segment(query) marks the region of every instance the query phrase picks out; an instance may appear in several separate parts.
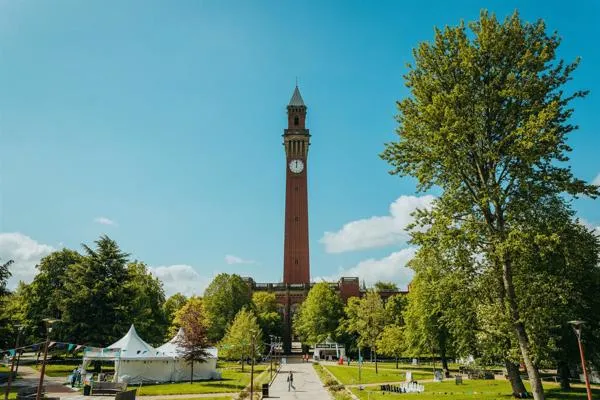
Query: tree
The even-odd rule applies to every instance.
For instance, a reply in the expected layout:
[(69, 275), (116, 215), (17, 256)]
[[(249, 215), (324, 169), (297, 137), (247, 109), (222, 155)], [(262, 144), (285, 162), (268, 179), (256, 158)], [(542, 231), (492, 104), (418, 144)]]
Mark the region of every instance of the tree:
[(13, 260), (8, 260), (8, 261), (2, 264), (0, 264), (0, 301), (3, 296), (4, 296), (8, 294), (6, 287), (8, 279), (11, 277), (11, 272), (10, 274), (9, 267), (13, 264)]
[(281, 316), (277, 310), (277, 305), (276, 296), (274, 293), (264, 292), (254, 292), (252, 296), (252, 302), (258, 321), (260, 327), (265, 336), (267, 337), (271, 335), (278, 335), (282, 329), (282, 320)]
[(184, 295), (180, 293), (176, 293), (168, 298), (163, 305), (163, 312), (169, 326), (166, 339), (170, 339), (176, 334), (180, 327), (180, 323), (175, 321), (177, 311), (181, 309), (186, 303), (188, 299)]
[(166, 317), (164, 313), (165, 296), (162, 282), (151, 274), (144, 263), (135, 261), (127, 265), (127, 273), (126, 282), (124, 286), (130, 300), (128, 304), (128, 320), (135, 325), (137, 330), (145, 340), (155, 345), (162, 343), (168, 327)]
[(70, 278), (64, 284), (64, 294), (62, 305), (61, 325), (64, 330), (63, 334), (71, 340), (95, 346), (106, 345), (120, 338), (123, 333), (127, 331), (130, 319), (128, 305), (131, 300), (125, 287), (128, 280), (128, 272), (126, 268), (129, 254), (123, 253), (115, 241), (106, 236), (101, 236), (96, 242), (95, 250), (83, 244), (85, 255), (81, 262), (69, 266), (66, 275)]
[[(45, 338), (46, 330), (43, 322), (43, 318), (62, 318), (63, 306), (66, 297), (65, 284), (73, 279), (68, 272), (70, 267), (83, 261), (85, 257), (73, 250), (64, 248), (61, 250), (55, 251), (40, 260), (40, 262), (36, 267), (38, 271), (32, 282), (23, 289), (24, 312), (28, 331), (37, 339)], [(62, 323), (56, 325), (53, 337), (67, 339), (64, 335), (66, 326)]]
[(330, 336), (335, 337), (336, 331), (340, 320), (343, 315), (343, 306), (340, 296), (325, 282), (319, 282), (311, 288), (306, 299), (300, 307), (294, 318), (293, 323), (294, 330), (301, 338), (304, 343), (316, 344), (324, 341)]
[(231, 325), (227, 329), (226, 333), (220, 344), (220, 350), (223, 357), (227, 359), (240, 359), (242, 366), (242, 372), (244, 369), (244, 360), (250, 358), (255, 358), (261, 354), (263, 350), (262, 330), (261, 330), (256, 317), (252, 311), (246, 308), (244, 308), (237, 313)]
[(387, 144), (382, 157), (392, 165), (392, 174), (417, 177), (419, 190), (426, 190), (434, 186), (441, 188), (442, 193), (429, 216), (447, 218), (453, 224), (459, 224), (474, 235), (483, 236), (486, 244), (482, 251), (503, 287), (504, 311), (508, 316), (530, 379), (534, 398), (540, 400), (544, 397), (539, 373), (532, 356), (531, 345), (514, 280), (515, 270), (514, 232), (527, 223), (536, 206), (545, 199), (557, 197), (564, 194), (597, 196), (600, 189), (574, 177), (566, 163), (568, 150), (567, 137), (576, 127), (568, 122), (573, 112), (569, 105), (573, 99), (584, 97), (587, 92), (577, 91), (570, 95), (565, 94), (563, 87), (578, 65), (578, 61), (568, 64), (556, 60), (556, 51), (560, 43), (558, 35), (547, 36), (544, 22), (523, 23), (516, 12), (502, 23), (493, 15), (482, 12), (479, 21), (468, 24), (473, 34), (468, 34), (464, 25), (436, 31), (433, 43), (421, 43), (414, 52), (415, 63), (405, 77), (411, 96), (398, 103), (399, 141)]
[(374, 289), (377, 291), (398, 291), (398, 287), (396, 283), (392, 282), (377, 281), (374, 285)]
[(398, 360), (406, 349), (404, 338), (404, 327), (394, 324), (385, 326), (378, 340), (377, 346), (381, 354), (388, 356), (395, 357), (396, 363), (396, 369), (398, 369)]
[(201, 363), (205, 362), (210, 355), (207, 349), (209, 346), (207, 317), (201, 299), (197, 297), (191, 297), (188, 301), (177, 313), (177, 318), (184, 333), (178, 344), (183, 348), (183, 357), (191, 366), (190, 383), (193, 383), (194, 368), (194, 363), (198, 362)]
[(407, 306), (408, 301), (407, 299), (407, 295), (403, 294), (396, 294), (388, 298), (385, 304), (386, 316), (388, 323), (400, 326), (404, 325), (404, 321), (402, 315)]
[(214, 341), (219, 341), (224, 335), (228, 326), (233, 320), (238, 312), (244, 307), (250, 305), (251, 301), (251, 290), (247, 283), (238, 275), (234, 274), (230, 275), (225, 273), (221, 273), (216, 276), (204, 292), (204, 306), (211, 322), (209, 333), (209, 338)]
[(346, 313), (346, 318), (344, 325), (349, 333), (354, 333), (358, 334), (359, 340), (359, 345), (370, 348), (375, 355), (375, 367), (376, 373), (378, 373), (377, 352), (380, 335), (386, 323), (386, 314), (384, 305), (379, 293), (373, 290), (369, 290), (363, 298), (359, 300), (355, 298), (350, 299), (345, 309)]

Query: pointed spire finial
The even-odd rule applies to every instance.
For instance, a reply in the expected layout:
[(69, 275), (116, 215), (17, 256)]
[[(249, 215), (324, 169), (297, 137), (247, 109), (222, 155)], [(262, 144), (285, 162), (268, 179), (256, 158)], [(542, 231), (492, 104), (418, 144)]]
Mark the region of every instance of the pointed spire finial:
[(293, 94), (288, 105), (289, 106), (305, 106), (304, 102), (300, 93), (299, 90), (298, 86), (296, 86)]

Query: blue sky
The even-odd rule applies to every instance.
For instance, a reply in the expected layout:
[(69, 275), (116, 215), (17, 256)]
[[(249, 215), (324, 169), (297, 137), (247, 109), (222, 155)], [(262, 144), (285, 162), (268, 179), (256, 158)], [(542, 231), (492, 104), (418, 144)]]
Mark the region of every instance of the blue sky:
[[(378, 158), (384, 143), (394, 139), (395, 101), (407, 95), (402, 78), (417, 42), (432, 39), (434, 26), (455, 25), (462, 19), (475, 20), (483, 7), (503, 18), (517, 8), (525, 20), (544, 18), (550, 30), (557, 30), (564, 40), (559, 55), (569, 61), (580, 55), (583, 61), (570, 87), (591, 89), (590, 97), (576, 102), (574, 120), (581, 128), (571, 137), (573, 170), (579, 177), (591, 181), (600, 174), (598, 122), (600, 57), (595, 39), (600, 36), (598, 3), (594, 1), (505, 1), (417, 2), (311, 1), (297, 2), (275, 1), (22, 1), (0, 0), (0, 166), (1, 182), (0, 257), (17, 260), (14, 279), (30, 279), (36, 260), (61, 245), (77, 249), (106, 232), (135, 258), (147, 262), (165, 282), (167, 290), (200, 291), (215, 272), (225, 271), (254, 276), (257, 281), (279, 281), (282, 273), (285, 160), (281, 137), (286, 123), (285, 107), (292, 93), (296, 77), (308, 108), (308, 126), (313, 134), (308, 167), (312, 277), (332, 277), (355, 273), (368, 280), (383, 278), (406, 284), (410, 276), (402, 266), (411, 255), (400, 229), (412, 207), (430, 201), (415, 193), (414, 180), (389, 176), (387, 164)], [(594, 226), (600, 225), (598, 201), (578, 200), (574, 203), (582, 218)]]

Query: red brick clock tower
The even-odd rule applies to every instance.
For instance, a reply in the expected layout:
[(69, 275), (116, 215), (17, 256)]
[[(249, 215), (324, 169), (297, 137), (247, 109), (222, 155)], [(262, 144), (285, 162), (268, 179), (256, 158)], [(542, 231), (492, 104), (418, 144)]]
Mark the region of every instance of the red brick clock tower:
[(307, 180), (307, 158), (310, 141), (309, 131), (305, 126), (307, 108), (304, 103), (297, 86), (287, 107), (288, 125), (283, 134), (286, 157), (286, 190), (285, 213), (284, 258), (284, 269), (283, 284), (297, 284), (310, 283), (308, 215)]

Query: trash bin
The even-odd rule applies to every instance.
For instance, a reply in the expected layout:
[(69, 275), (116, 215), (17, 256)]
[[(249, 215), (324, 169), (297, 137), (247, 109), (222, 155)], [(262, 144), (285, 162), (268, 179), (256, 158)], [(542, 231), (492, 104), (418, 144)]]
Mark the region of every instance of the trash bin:
[(268, 397), (269, 397), (269, 385), (268, 383), (264, 383), (263, 385), (262, 383), (262, 394), (263, 398)]
[(91, 386), (89, 385), (84, 385), (83, 391), (83, 395), (85, 396), (89, 396), (91, 392)]

